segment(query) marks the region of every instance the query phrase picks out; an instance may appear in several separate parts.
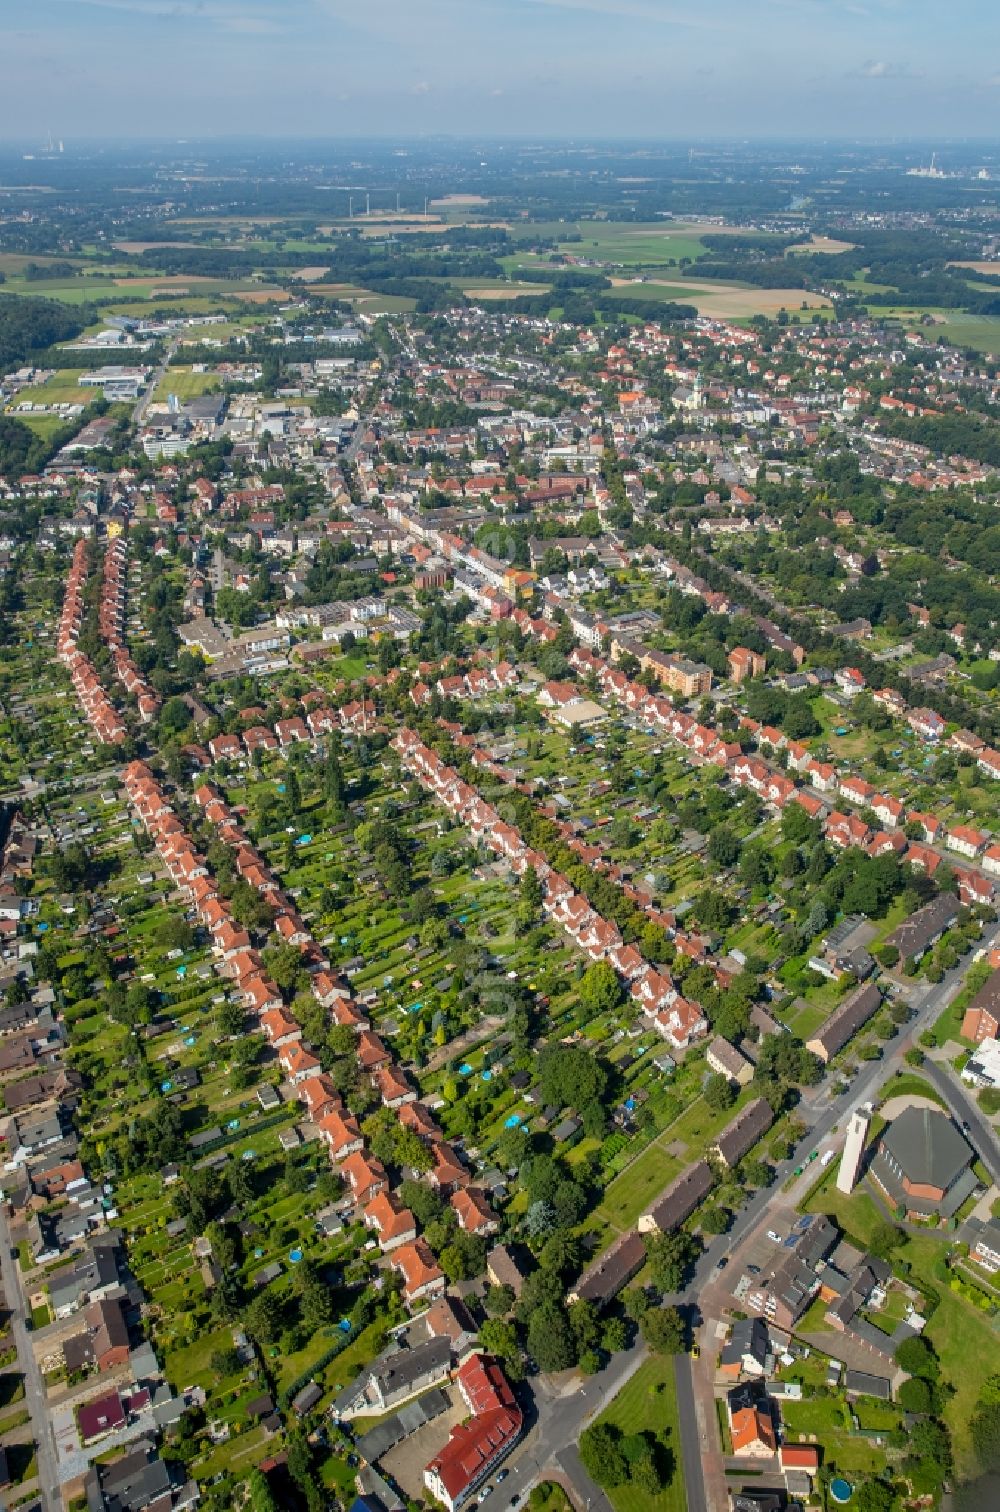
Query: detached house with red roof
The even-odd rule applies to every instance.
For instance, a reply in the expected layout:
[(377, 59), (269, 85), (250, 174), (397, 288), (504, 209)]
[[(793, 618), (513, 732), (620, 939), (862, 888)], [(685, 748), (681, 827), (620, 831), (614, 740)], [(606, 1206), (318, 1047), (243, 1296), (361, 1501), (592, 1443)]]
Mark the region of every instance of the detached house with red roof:
[(391, 1264), (402, 1276), (404, 1300), (411, 1309), (419, 1301), (440, 1295), (445, 1290), (446, 1280), (424, 1238), (418, 1238), (393, 1252)]
[(494, 1234), (499, 1231), (499, 1222), (483, 1193), (476, 1188), (458, 1189), (450, 1196), (450, 1204), (457, 1216), (460, 1229), (473, 1235), (486, 1236)]
[(366, 1207), (363, 1215), (365, 1226), (374, 1232), (383, 1254), (396, 1249), (401, 1245), (411, 1243), (416, 1239), (416, 1227), (414, 1218), (410, 1210), (401, 1206), (389, 1192), (381, 1191)]

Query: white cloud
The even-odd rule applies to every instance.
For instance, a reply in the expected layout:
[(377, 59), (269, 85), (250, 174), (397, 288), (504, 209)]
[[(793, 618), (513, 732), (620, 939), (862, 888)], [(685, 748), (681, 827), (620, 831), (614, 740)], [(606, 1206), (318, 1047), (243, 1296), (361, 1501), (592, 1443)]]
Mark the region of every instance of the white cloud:
[(871, 80), (894, 79), (916, 79), (924, 76), (922, 71), (913, 69), (907, 65), (883, 60), (869, 60), (861, 65), (855, 76)]

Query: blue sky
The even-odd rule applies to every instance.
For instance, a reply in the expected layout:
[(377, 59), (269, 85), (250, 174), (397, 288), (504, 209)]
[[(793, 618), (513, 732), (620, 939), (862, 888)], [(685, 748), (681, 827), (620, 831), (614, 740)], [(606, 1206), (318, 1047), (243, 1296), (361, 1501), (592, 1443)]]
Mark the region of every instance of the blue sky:
[(0, 0), (4, 33), (0, 137), (24, 140), (52, 131), (55, 136), (336, 136), (421, 133), (673, 137), (836, 136), (921, 137), (1000, 134), (1000, 7), (992, 0), (683, 0)]

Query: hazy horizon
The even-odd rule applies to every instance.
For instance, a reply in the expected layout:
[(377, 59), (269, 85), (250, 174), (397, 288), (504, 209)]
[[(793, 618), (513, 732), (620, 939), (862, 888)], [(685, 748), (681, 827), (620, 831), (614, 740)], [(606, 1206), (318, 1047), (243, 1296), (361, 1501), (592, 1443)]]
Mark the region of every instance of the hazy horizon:
[(363, 7), (341, 0), (113, 0), (35, 0), (20, 22), (9, 2), (1, 141), (18, 144), (53, 137), (123, 140), (338, 139), (408, 136), (592, 138), (636, 140), (877, 140), (984, 139), (1000, 100), (1000, 17), (984, 0), (961, 0), (946, 13), (928, 0), (717, 0), (703, 7), (666, 0), (375, 0)]

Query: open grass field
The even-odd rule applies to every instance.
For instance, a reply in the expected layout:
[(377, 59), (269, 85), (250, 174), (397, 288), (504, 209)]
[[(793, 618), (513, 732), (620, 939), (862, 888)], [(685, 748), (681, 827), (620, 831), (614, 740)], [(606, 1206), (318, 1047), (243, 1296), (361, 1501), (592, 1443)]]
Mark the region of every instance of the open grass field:
[[(14, 407), (24, 403), (49, 405), (60, 404), (86, 404), (94, 395), (95, 391), (79, 385), (80, 370), (59, 370), (50, 378), (39, 384), (19, 392), (14, 401)], [(106, 359), (99, 353), (95, 353), (95, 366), (99, 365)]]
[(211, 373), (199, 373), (187, 368), (179, 367), (171, 367), (158, 384), (154, 393), (154, 400), (165, 402), (169, 394), (176, 394), (179, 399), (186, 400), (220, 389), (220, 379)]
[(71, 422), (58, 415), (38, 415), (27, 413), (15, 413), (15, 417), (30, 428), (35, 434), (45, 439), (50, 438), (65, 425)]
[(647, 1209), (666, 1185), (680, 1171), (680, 1162), (659, 1145), (650, 1145), (624, 1172), (609, 1185), (597, 1210), (597, 1215), (610, 1226), (622, 1232), (635, 1223), (641, 1213)]
[(632, 1487), (618, 1487), (608, 1493), (616, 1512), (685, 1512), (686, 1504), (682, 1470), (673, 1357), (654, 1357), (648, 1359), (598, 1418), (598, 1422), (615, 1424), (625, 1434), (644, 1432), (666, 1435), (675, 1460), (674, 1474), (666, 1488), (653, 1497)]

